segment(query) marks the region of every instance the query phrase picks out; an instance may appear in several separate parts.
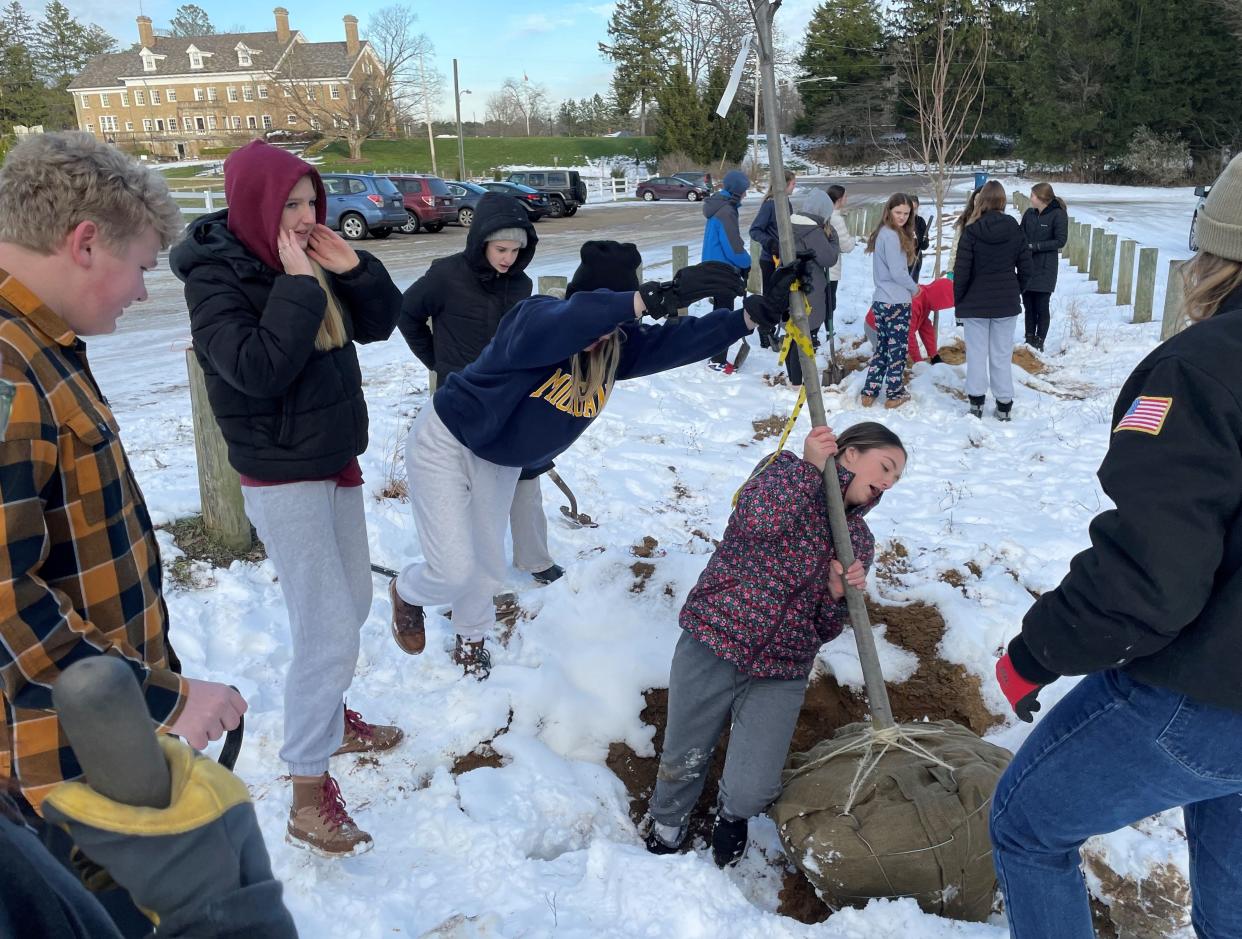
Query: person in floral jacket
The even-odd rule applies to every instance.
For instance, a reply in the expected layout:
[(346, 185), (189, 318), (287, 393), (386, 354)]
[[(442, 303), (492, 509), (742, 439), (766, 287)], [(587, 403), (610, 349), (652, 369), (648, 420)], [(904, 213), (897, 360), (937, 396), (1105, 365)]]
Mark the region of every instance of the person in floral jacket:
[[(815, 428), (806, 439), (802, 459), (786, 451), (744, 485), (719, 547), (688, 596), (680, 616), (681, 634), (672, 662), (664, 746), (649, 814), (652, 823), (646, 846), (654, 854), (677, 852), (685, 838), (688, 818), (701, 793), (716, 744), (732, 721), (712, 841), (714, 861), (722, 867), (737, 861), (745, 851), (748, 819), (762, 812), (780, 792), (780, 777), (815, 658), (821, 646), (841, 633), (848, 620), (844, 583), (862, 590), (874, 553), (874, 539), (863, 517), (903, 473), (907, 454), (898, 436), (879, 423), (865, 422), (848, 429), (838, 439), (828, 427)], [(839, 453), (837, 470), (846, 508), (850, 541), (856, 560), (847, 570), (835, 556), (822, 475), (828, 458)]]

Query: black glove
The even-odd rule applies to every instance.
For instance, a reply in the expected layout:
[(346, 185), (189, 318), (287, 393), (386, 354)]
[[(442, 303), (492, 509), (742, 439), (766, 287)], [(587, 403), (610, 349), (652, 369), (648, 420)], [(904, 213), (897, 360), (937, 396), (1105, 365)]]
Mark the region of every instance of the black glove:
[(764, 293), (766, 298), (779, 304), (783, 303), (788, 305), (790, 287), (795, 279), (799, 280), (803, 287), (809, 287), (810, 271), (810, 265), (815, 257), (813, 252), (799, 252), (794, 262), (789, 264), (783, 264), (776, 269), (769, 281), (768, 289)]
[(743, 307), (746, 313), (755, 324), (761, 334), (770, 333), (782, 322), (788, 318), (788, 301), (782, 306), (762, 295), (754, 294), (746, 297), (743, 303)]
[(710, 261), (680, 269), (671, 282), (650, 282), (642, 284), (639, 291), (649, 315), (657, 319), (665, 316), (676, 315), (676, 311), (702, 299), (727, 296), (734, 298), (745, 294), (746, 278), (738, 269), (729, 264), (718, 261)]
[(937, 353), (930, 357), (929, 362), (931, 364), (939, 364), (943, 361), (940, 355)]

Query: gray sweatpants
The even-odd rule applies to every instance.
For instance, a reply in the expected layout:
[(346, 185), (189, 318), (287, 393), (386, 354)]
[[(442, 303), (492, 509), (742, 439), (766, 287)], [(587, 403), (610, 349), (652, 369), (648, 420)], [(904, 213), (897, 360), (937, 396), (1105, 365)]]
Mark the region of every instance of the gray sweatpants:
[(963, 320), (965, 334), (966, 356), (966, 393), (978, 397), (986, 395), (989, 385), (997, 402), (1009, 402), (1013, 400), (1012, 360), (1016, 325), (1018, 319), (1016, 315), (1011, 317), (993, 318), (967, 318)]
[(454, 630), (466, 640), (477, 641), (490, 631), (496, 619), (492, 597), (503, 585), (505, 568), (504, 537), (521, 468), (500, 466), (481, 459), (456, 440), (429, 404), (422, 409), (411, 429), (405, 453), (410, 501), (425, 560), (403, 568), (397, 580), (397, 592), (406, 602), (422, 606), (445, 604), (452, 606)]
[(245, 508), (276, 570), (289, 617), (292, 655), (284, 681), (284, 742), (280, 752), (292, 775), (319, 775), (327, 770), (329, 757), (341, 745), (343, 734), (343, 698), (352, 681), (358, 657), (361, 627), (371, 612), (372, 586), (362, 487), (339, 488), (332, 480), (242, 488)]
[(702, 792), (715, 747), (730, 718), (730, 735), (723, 773), (719, 783), (719, 813), (731, 819), (746, 819), (759, 814), (781, 793), (781, 774), (804, 698), (807, 680), (754, 679), (720, 658), (688, 632), (683, 632), (677, 644), (670, 673), (667, 724), (656, 784), (648, 813), (663, 826), (682, 827)]
[(512, 501), (509, 520), (513, 546), (513, 563), (517, 569), (530, 573), (541, 572), (554, 565), (547, 544), (547, 521), (542, 501), (540, 477), (531, 479), (518, 481)]

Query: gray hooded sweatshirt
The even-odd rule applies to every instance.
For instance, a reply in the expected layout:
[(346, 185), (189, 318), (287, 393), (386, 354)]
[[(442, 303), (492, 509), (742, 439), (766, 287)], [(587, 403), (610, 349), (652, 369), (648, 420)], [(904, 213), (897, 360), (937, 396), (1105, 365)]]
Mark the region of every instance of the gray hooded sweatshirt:
[(826, 291), (829, 278), (829, 271), (839, 258), (839, 247), (835, 230), (830, 226), (830, 219), (833, 213), (833, 202), (823, 190), (812, 188), (805, 194), (794, 200), (794, 213), (791, 218), (798, 253), (809, 252), (814, 253), (814, 259), (810, 265), (811, 273), (809, 288), (809, 298), (811, 306), (810, 325), (811, 329), (818, 329), (824, 324), (827, 312)]

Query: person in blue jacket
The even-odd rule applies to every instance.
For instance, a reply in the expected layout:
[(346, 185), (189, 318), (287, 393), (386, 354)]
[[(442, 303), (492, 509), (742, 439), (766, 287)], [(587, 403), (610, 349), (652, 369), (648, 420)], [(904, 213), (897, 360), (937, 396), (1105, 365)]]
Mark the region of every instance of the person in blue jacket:
[[(740, 232), (738, 208), (750, 185), (748, 176), (740, 170), (732, 170), (724, 176), (721, 189), (704, 201), (703, 210), (706, 221), (700, 261), (718, 261), (731, 265), (744, 275), (748, 274), (751, 264), (749, 252)], [(710, 357), (709, 366), (716, 370), (725, 370), (728, 356), (728, 345)], [(716, 296), (712, 298), (714, 309), (733, 308), (733, 297)]]
[(540, 295), (521, 302), (501, 322), (494, 338), (474, 362), (450, 376), (413, 423), (406, 452), (410, 499), (425, 560), (404, 568), (391, 587), (394, 633), (424, 630), (424, 606), (448, 603), (457, 635), (453, 657), (466, 674), (485, 679), (492, 665), (483, 641), (496, 619), (493, 598), (504, 574), (504, 529), (521, 468), (547, 465), (572, 445), (607, 404), (617, 380), (638, 378), (694, 362), (760, 327), (774, 328), (788, 308), (788, 294), (797, 267), (781, 268), (773, 279), (773, 297), (784, 296), (784, 306), (758, 295), (747, 298), (745, 310), (720, 309), (701, 317), (675, 317), (657, 326), (639, 322), (645, 314), (659, 319), (704, 297), (741, 294), (745, 287), (737, 270), (711, 261), (682, 269), (671, 283), (639, 285), (635, 271), (642, 260), (634, 245), (598, 240), (582, 245), (582, 261), (562, 300)]

